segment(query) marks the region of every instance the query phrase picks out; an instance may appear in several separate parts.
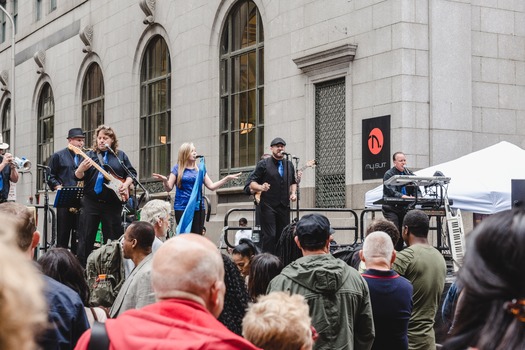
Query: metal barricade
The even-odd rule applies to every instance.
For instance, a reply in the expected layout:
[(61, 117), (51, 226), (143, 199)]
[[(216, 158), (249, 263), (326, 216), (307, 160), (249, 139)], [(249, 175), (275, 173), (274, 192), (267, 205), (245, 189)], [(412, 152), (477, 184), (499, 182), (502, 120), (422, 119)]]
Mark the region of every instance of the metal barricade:
[[(353, 242), (348, 244), (338, 244), (342, 247), (356, 244), (359, 238), (358, 232), (359, 224), (359, 219), (357, 214), (354, 210), (345, 208), (302, 208), (298, 210), (302, 213), (344, 213), (347, 217), (336, 218), (339, 220), (349, 219), (354, 221), (355, 225), (351, 226), (331, 226), (336, 232), (344, 230), (353, 232), (354, 235)], [(222, 246), (222, 241), (229, 248), (235, 247), (230, 242), (228, 235), (230, 231), (236, 231), (242, 229), (251, 229), (253, 234), (260, 233), (260, 228), (256, 226), (252, 227), (229, 226), (228, 223), (231, 214), (241, 212), (255, 212), (254, 208), (250, 209), (244, 208), (232, 208), (225, 214), (223, 231), (221, 235), (221, 241), (220, 248), (226, 248)], [(295, 211), (296, 210), (292, 210), (291, 215), (292, 217)]]

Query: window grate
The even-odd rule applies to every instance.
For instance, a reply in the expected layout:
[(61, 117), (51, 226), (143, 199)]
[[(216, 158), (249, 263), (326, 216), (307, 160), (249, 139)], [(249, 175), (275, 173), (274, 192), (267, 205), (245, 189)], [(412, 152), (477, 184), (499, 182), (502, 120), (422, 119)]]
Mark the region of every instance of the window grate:
[(345, 79), (339, 79), (315, 85), (315, 123), (316, 127), (315, 136), (315, 158), (319, 163), (316, 167), (316, 176), (315, 205), (319, 208), (342, 208), (346, 207), (345, 154), (346, 146), (345, 123), (345, 97), (346, 93), (345, 84)]

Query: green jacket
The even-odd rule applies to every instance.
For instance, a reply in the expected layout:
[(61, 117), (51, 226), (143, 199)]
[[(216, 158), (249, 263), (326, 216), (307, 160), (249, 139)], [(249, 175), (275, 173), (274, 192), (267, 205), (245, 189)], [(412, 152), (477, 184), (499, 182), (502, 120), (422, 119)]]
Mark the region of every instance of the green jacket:
[(308, 256), (300, 258), (285, 267), (282, 272), (271, 281), (267, 292), (278, 291), (288, 291), (292, 294), (300, 294), (304, 296), (309, 305), (313, 325), (319, 334), (319, 338), (314, 345), (314, 349), (340, 349), (353, 350), (370, 349), (373, 344), (375, 333), (369, 292), (367, 284), (358, 272), (341, 260), (334, 257), (330, 254)]

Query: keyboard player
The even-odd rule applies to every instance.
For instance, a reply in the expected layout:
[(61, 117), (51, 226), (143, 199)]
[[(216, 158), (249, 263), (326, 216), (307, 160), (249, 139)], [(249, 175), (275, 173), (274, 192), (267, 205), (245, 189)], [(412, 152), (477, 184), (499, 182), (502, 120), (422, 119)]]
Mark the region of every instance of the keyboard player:
[[(402, 230), (401, 226), (409, 204), (398, 204), (392, 205), (382, 204), (382, 210), (383, 216), (388, 220), (395, 224), (401, 234)], [(417, 187), (408, 185), (399, 186), (391, 185), (383, 185), (383, 198), (414, 198), (415, 191), (418, 190)], [(384, 182), (393, 176), (398, 175), (414, 175), (406, 167), (406, 155), (402, 152), (395, 152), (392, 157), (394, 166), (385, 173), (383, 180)], [(403, 249), (403, 240), (399, 240), (395, 248), (399, 251)]]

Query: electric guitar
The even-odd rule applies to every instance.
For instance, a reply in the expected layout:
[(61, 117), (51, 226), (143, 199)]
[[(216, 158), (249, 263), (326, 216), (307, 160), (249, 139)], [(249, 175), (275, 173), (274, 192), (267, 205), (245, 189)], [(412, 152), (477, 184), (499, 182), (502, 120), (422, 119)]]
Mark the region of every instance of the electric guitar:
[[(305, 165), (297, 170), (297, 173), (301, 172), (310, 167), (314, 167), (319, 163), (314, 159), (312, 160), (307, 161)], [(255, 192), (254, 195), (254, 204), (257, 205), (260, 203), (260, 199), (262, 192)], [(300, 180), (296, 181), (299, 182), (299, 181)]]
[[(82, 156), (83, 158), (88, 159), (93, 167), (101, 173), (108, 182), (104, 182), (104, 186), (113, 191), (113, 192), (117, 197), (120, 200), (124, 203), (129, 199), (129, 188), (125, 193), (121, 194), (119, 191), (120, 186), (125, 180), (113, 173), (113, 174), (107, 171), (87, 155), (80, 149), (74, 145), (68, 144), (68, 148), (78, 155)], [(103, 165), (106, 167), (111, 168), (109, 165)]]

